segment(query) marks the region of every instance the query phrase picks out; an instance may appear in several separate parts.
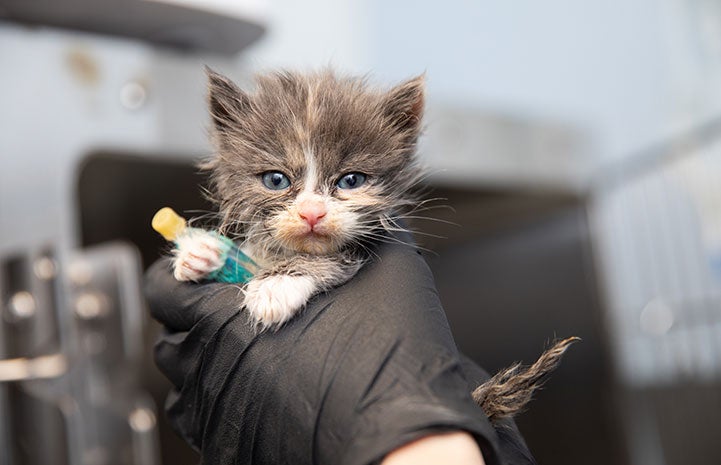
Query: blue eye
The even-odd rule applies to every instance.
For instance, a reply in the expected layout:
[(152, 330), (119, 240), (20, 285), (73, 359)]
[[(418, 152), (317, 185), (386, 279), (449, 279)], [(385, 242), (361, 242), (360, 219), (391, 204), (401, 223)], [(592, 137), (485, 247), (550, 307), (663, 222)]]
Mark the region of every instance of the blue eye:
[(287, 176), (280, 172), (276, 171), (270, 171), (262, 174), (262, 181), (265, 187), (272, 190), (282, 190), (288, 188), (290, 185), (290, 181)]
[(362, 173), (349, 173), (342, 176), (336, 185), (341, 189), (354, 189), (359, 187), (365, 183), (366, 179), (366, 175)]

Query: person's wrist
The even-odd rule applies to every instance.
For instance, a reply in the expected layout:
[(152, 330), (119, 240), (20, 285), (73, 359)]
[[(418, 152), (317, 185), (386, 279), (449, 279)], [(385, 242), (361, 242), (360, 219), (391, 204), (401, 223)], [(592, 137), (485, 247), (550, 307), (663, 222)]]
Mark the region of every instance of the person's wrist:
[(476, 442), (469, 433), (460, 431), (429, 435), (400, 447), (387, 455), (380, 464), (383, 465), (428, 465), (442, 463), (448, 465), (486, 465), (481, 452)]

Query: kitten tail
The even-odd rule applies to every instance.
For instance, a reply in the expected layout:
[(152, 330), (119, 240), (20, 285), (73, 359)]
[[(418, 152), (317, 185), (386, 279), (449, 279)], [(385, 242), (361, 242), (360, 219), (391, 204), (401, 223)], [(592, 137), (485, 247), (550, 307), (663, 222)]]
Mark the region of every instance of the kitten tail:
[(526, 405), (532, 398), (534, 391), (543, 385), (547, 377), (560, 363), (562, 357), (570, 345), (581, 340), (577, 337), (570, 337), (557, 342), (549, 349), (544, 352), (534, 364), (529, 367), (522, 367), (519, 362), (498, 372), (489, 380), (481, 385), (472, 392), (472, 398), (483, 410), (489, 419), (493, 422), (512, 417), (523, 410)]

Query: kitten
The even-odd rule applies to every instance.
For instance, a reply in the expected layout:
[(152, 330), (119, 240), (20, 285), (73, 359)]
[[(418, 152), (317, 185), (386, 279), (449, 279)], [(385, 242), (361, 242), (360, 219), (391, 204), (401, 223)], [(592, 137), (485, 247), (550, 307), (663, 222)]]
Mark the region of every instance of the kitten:
[[(222, 217), (221, 233), (242, 239), (242, 250), (260, 265), (261, 270), (244, 288), (244, 307), (260, 328), (277, 327), (290, 319), (316, 294), (349, 281), (370, 256), (370, 244), (386, 238), (386, 233), (400, 228), (396, 222), (399, 212), (415, 204), (414, 191), (422, 173), (414, 159), (424, 105), (424, 76), (410, 79), (385, 92), (372, 89), (362, 80), (337, 76), (328, 70), (308, 75), (280, 72), (257, 76), (257, 90), (252, 96), (237, 87), (233, 82), (209, 69), (209, 103), (216, 156), (203, 167), (209, 170)], [(556, 367), (567, 347), (578, 338), (570, 338), (557, 343), (524, 371), (518, 364), (497, 374), (493, 379), (477, 388), (471, 395), (494, 422), (520, 412), (545, 376)], [(216, 238), (211, 233), (199, 234), (178, 244), (173, 271), (177, 280), (198, 281), (222, 266)]]
[[(368, 257), (368, 244), (381, 238), (385, 228), (396, 229), (394, 215), (414, 201), (413, 190), (421, 175), (414, 158), (424, 101), (423, 76), (411, 79), (386, 92), (372, 90), (361, 80), (339, 77), (328, 71), (305, 75), (282, 72), (259, 76), (255, 95), (248, 95), (227, 78), (208, 70), (210, 85), (209, 99), (216, 155), (204, 168), (210, 169), (223, 220), (220, 228), (223, 233), (243, 239), (242, 250), (259, 264), (262, 270), (245, 288), (244, 306), (261, 328), (281, 325), (299, 311), (313, 295), (346, 282), (354, 276)], [(213, 250), (211, 236), (180, 245), (175, 261), (175, 277), (180, 280), (199, 280), (222, 265)]]

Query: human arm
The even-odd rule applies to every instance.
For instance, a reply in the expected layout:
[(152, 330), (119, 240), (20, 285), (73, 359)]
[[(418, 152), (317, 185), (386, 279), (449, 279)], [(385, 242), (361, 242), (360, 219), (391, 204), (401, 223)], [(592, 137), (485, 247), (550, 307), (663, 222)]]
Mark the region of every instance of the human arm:
[[(422, 258), (411, 247), (387, 244), (378, 248), (379, 259), (363, 268), (350, 283), (312, 299), (308, 307), (279, 330), (257, 333), (240, 307), (241, 295), (237, 287), (214, 283), (200, 285), (175, 282), (164, 261), (154, 266), (148, 274), (147, 292), (154, 316), (169, 328), (156, 347), (157, 363), (175, 387), (166, 407), (170, 420), (183, 437), (201, 451), (206, 463), (304, 463), (365, 465), (379, 462), (390, 453), (420, 439), (455, 431), (465, 431), (472, 437), (489, 465), (505, 463), (505, 443), (470, 397), (470, 392), (483, 375), (457, 352), (429, 272)], [(528, 460), (514, 463), (533, 463), (519, 438)]]
[(470, 434), (461, 431), (430, 435), (404, 445), (393, 451), (384, 458), (381, 465), (433, 465), (441, 463), (449, 465), (485, 465), (484, 461), (478, 445)]

